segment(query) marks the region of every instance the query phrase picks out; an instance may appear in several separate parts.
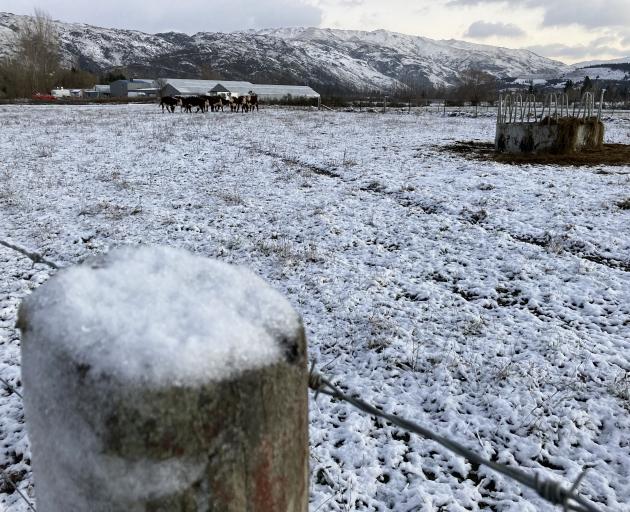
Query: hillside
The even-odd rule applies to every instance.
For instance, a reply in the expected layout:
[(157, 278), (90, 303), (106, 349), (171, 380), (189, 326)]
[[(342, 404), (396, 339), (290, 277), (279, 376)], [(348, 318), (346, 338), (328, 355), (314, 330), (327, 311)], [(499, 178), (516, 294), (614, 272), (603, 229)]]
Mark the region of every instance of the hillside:
[[(125, 68), (135, 76), (199, 77), (210, 74), (214, 77), (259, 82), (307, 84), (320, 89), (371, 90), (391, 89), (404, 84), (419, 86), (451, 86), (456, 84), (462, 71), (471, 68), (480, 69), (500, 78), (537, 74), (554, 77), (569, 69), (563, 64), (537, 55), (527, 50), (517, 50), (452, 40), (436, 40), (379, 30), (371, 32), (308, 28), (281, 29), (225, 33), (203, 32), (192, 35), (172, 32), (168, 33), (148, 34), (139, 31), (101, 28), (84, 24), (56, 22), (64, 62), (78, 62), (82, 68), (98, 73), (116, 68)], [(12, 50), (9, 40), (23, 17), (0, 12), (0, 56), (8, 54)]]

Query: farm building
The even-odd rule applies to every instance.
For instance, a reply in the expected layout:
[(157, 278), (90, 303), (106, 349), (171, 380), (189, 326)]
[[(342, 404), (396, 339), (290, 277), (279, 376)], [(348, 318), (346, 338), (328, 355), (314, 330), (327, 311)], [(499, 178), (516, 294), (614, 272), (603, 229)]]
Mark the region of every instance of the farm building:
[(153, 79), (132, 79), (128, 80), (119, 80), (110, 84), (111, 97), (127, 97), (150, 96), (156, 96), (158, 91), (157, 84)]
[(203, 94), (213, 94), (237, 96), (245, 95), (252, 91), (256, 93), (261, 101), (304, 100), (302, 99), (320, 101), (320, 94), (307, 86), (285, 85), (256, 84), (246, 81), (206, 80), (182, 79), (163, 79), (159, 81), (162, 85), (161, 96), (189, 96)]
[(111, 93), (111, 89), (109, 85), (95, 85), (93, 89), (88, 90), (84, 90), (83, 93), (84, 98), (96, 99), (101, 98), (106, 98), (110, 97)]
[(51, 91), (51, 95), (55, 98), (67, 98), (71, 97), (71, 91), (68, 89), (60, 88), (56, 88)]
[(250, 82), (240, 81), (222, 81), (216, 85), (211, 91), (212, 94), (217, 94), (225, 96), (229, 95), (234, 96), (240, 96), (248, 94), (256, 86)]
[(252, 89), (258, 96), (261, 101), (273, 101), (292, 100), (303, 99), (320, 101), (321, 95), (308, 86), (283, 85), (253, 84)]
[[(234, 81), (203, 80), (183, 79), (162, 79), (160, 81), (163, 86), (161, 90), (162, 96), (190, 96), (202, 94), (208, 94), (216, 92), (227, 92), (229, 87), (245, 91), (239, 94), (245, 94), (251, 89), (252, 84), (248, 82)], [(221, 85), (216, 91), (213, 90)]]

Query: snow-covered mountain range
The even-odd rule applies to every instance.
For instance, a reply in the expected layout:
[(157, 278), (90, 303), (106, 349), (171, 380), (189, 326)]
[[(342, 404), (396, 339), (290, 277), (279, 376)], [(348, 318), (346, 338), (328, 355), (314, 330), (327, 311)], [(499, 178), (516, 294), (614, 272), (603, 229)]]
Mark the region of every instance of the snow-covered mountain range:
[[(101, 28), (84, 24), (55, 22), (59, 36), (62, 56), (66, 63), (77, 62), (83, 68), (96, 73), (125, 67), (129, 74), (139, 77), (200, 77), (248, 80), (258, 82), (308, 84), (321, 90), (342, 88), (347, 90), (392, 89), (404, 84), (420, 86), (448, 86), (456, 84), (462, 72), (472, 68), (482, 70), (501, 78), (531, 76), (559, 77), (570, 69), (565, 64), (542, 57), (526, 50), (517, 50), (452, 40), (435, 40), (380, 30), (369, 32), (311, 28), (274, 29), (225, 33), (202, 32), (192, 35), (172, 32), (168, 33), (148, 34), (139, 31)], [(10, 40), (23, 17), (7, 13), (0, 13), (0, 56), (12, 52)]]

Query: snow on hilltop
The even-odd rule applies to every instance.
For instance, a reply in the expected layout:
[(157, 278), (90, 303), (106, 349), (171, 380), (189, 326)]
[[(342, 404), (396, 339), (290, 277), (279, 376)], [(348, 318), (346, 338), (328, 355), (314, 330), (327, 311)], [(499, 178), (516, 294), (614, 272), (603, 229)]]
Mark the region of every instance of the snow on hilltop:
[[(380, 30), (370, 32), (312, 28), (290, 28), (246, 31), (229, 33), (201, 32), (192, 36), (180, 33), (147, 34), (138, 31), (100, 28), (84, 24), (56, 22), (60, 37), (62, 54), (67, 62), (77, 58), (83, 67), (98, 72), (122, 66), (138, 76), (200, 76), (201, 68), (211, 63), (212, 70), (225, 78), (250, 79), (255, 76), (257, 81), (304, 83), (318, 87), (342, 87), (348, 89), (379, 89), (395, 87), (410, 81), (422, 86), (455, 84), (461, 72), (472, 67), (486, 71), (501, 78), (538, 74), (554, 77), (569, 69), (564, 64), (537, 55), (527, 50), (517, 50), (450, 40), (437, 40)], [(6, 36), (15, 29), (21, 16), (0, 12), (0, 56), (11, 51)]]

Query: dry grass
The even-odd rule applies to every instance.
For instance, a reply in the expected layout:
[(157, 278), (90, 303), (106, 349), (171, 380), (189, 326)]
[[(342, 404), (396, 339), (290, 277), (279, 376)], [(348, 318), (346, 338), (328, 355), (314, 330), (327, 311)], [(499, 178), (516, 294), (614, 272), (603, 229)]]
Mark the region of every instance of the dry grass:
[(630, 197), (628, 197), (616, 203), (617, 207), (624, 210), (630, 210)]
[(497, 153), (493, 143), (473, 141), (458, 141), (450, 145), (437, 147), (440, 151), (460, 154), (475, 160), (487, 160), (514, 165), (526, 165), (531, 164), (569, 166), (593, 166), (597, 165), (630, 166), (630, 145), (618, 144), (604, 144), (601, 149), (593, 150), (585, 150), (578, 153), (568, 154), (517, 154)]

